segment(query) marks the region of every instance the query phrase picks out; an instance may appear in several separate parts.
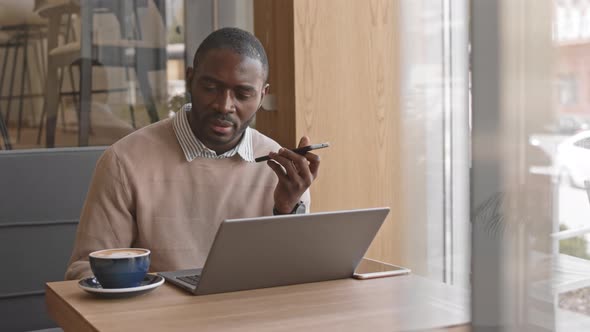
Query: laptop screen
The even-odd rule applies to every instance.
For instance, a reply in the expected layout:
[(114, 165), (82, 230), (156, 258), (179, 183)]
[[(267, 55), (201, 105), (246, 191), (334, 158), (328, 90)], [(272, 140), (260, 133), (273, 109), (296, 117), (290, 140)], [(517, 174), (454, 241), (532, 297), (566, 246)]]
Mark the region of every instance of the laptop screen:
[(351, 277), (356, 267), (361, 260), (389, 212), (389, 208), (375, 208), (353, 210), (226, 220), (221, 224), (202, 272), (196, 294), (208, 294), (329, 280)]

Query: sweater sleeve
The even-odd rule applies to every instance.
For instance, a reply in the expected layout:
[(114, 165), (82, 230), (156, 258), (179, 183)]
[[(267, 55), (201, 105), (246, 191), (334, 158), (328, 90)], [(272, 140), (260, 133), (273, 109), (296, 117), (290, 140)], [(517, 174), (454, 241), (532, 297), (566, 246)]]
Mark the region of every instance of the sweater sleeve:
[(134, 205), (125, 171), (112, 148), (107, 149), (98, 161), (82, 211), (77, 231), (74, 247), (65, 276), (66, 280), (85, 278), (92, 275), (88, 259), (88, 254), (94, 251), (108, 248), (131, 247), (137, 231), (137, 227), (134, 217)]

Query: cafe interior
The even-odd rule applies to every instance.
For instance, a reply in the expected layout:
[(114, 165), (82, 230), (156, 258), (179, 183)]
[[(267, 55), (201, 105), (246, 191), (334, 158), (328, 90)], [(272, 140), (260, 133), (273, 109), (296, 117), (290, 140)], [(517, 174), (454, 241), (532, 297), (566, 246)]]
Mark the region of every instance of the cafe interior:
[[(585, 89), (590, 71), (590, 0), (34, 0), (0, 0), (0, 305), (0, 331), (183, 331), (190, 330), (295, 331), (590, 331), (590, 181), (590, 154), (585, 133), (590, 123), (590, 93)], [(223, 27), (239, 27), (257, 36), (268, 54), (270, 88), (251, 126), (285, 147), (296, 147), (300, 137), (307, 134), (314, 143), (329, 142), (331, 147), (316, 152), (321, 158), (321, 171), (311, 188), (311, 213), (387, 207), (389, 212), (362, 259), (405, 267), (409, 273), (365, 279), (344, 278), (199, 296), (188, 295), (165, 281), (136, 296), (105, 298), (85, 291), (76, 280), (64, 281), (82, 209), (98, 159), (111, 144), (140, 129), (172, 117), (189, 101), (185, 79), (197, 48), (208, 34)]]

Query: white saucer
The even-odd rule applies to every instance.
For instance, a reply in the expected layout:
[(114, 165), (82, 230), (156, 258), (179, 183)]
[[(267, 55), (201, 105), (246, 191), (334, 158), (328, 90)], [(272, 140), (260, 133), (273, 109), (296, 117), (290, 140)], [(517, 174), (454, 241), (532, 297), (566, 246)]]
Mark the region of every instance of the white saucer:
[(139, 286), (127, 288), (112, 288), (106, 289), (102, 287), (95, 277), (91, 277), (83, 279), (78, 282), (80, 288), (92, 294), (103, 297), (112, 298), (121, 298), (134, 296), (147, 293), (151, 291), (164, 283), (164, 279), (161, 276), (148, 274), (144, 279)]

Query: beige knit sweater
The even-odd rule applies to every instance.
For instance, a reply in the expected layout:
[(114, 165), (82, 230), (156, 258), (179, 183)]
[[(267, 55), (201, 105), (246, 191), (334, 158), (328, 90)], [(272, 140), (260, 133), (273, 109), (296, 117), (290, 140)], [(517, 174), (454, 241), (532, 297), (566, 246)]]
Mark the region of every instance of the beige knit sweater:
[[(219, 225), (224, 219), (272, 215), (273, 194), (278, 178), (265, 163), (253, 163), (244, 161), (239, 155), (224, 159), (212, 159), (198, 158), (188, 163), (173, 130), (172, 120), (167, 119), (134, 132), (109, 147), (97, 163), (92, 182), (82, 211), (74, 248), (65, 279), (77, 279), (92, 275), (88, 261), (88, 254), (96, 250), (119, 247), (140, 247), (152, 250), (150, 271), (166, 271), (201, 267), (204, 263)], [(278, 150), (280, 145), (253, 129), (252, 136), (254, 155), (261, 156)], [(309, 191), (301, 198), (309, 209)]]

